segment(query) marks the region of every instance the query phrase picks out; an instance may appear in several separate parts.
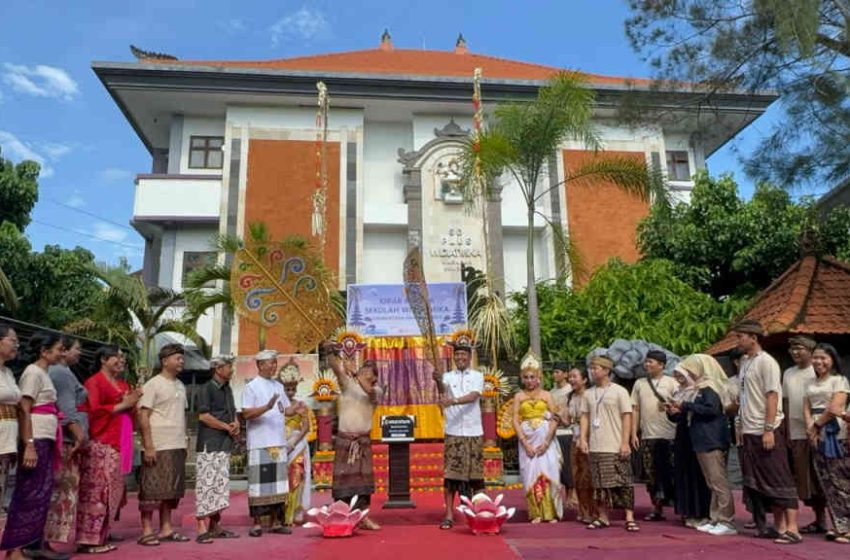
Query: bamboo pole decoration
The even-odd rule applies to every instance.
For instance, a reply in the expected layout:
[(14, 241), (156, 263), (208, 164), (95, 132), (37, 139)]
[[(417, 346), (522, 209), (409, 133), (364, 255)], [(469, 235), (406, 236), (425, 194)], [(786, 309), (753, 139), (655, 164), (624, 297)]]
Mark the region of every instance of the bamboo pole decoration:
[(320, 81), (317, 85), (318, 93), (316, 123), (317, 132), (316, 141), (316, 162), (315, 189), (312, 199), (313, 204), (312, 227), (312, 235), (319, 238), (319, 251), (323, 261), (326, 242), (327, 226), (327, 205), (328, 185), (327, 162), (328, 117), (329, 107), (329, 98), (326, 85)]

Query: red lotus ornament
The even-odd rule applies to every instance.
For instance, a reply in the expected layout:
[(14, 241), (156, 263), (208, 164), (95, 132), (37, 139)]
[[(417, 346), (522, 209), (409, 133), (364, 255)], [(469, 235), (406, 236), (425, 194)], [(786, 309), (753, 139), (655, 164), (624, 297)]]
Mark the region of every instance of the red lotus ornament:
[(323, 536), (329, 538), (348, 537), (352, 536), (356, 527), (366, 516), (369, 510), (353, 509), (357, 499), (356, 495), (349, 503), (338, 501), (320, 508), (313, 508), (307, 511), (307, 516), (316, 520), (304, 524), (304, 528), (321, 528)]
[(464, 516), (473, 534), (499, 534), (503, 524), (515, 514), (516, 508), (506, 508), (500, 504), (504, 496), (500, 494), (494, 501), (485, 493), (478, 493), (471, 499), (461, 495), (462, 504), (456, 507)]

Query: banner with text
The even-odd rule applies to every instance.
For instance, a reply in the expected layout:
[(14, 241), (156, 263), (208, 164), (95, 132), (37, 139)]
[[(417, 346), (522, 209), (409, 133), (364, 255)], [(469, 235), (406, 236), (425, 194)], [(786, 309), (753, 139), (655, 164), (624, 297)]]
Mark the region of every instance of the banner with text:
[[(417, 336), (421, 333), (405, 296), (403, 284), (349, 284), (347, 294), (347, 326), (355, 329), (368, 336)], [(466, 285), (462, 283), (434, 283), (428, 285), (429, 294), (434, 322), (437, 335), (447, 335), (465, 326), (467, 321)]]

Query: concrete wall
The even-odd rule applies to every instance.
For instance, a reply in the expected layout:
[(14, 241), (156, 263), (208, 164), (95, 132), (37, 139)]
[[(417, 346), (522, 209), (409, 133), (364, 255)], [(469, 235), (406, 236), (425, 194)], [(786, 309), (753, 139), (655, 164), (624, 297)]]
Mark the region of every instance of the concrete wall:
[(363, 223), (407, 225), (407, 207), (404, 202), (402, 172), (402, 165), (397, 161), (399, 148), (409, 151), (413, 149), (413, 128), (411, 122), (366, 122), (364, 129), (363, 166)]

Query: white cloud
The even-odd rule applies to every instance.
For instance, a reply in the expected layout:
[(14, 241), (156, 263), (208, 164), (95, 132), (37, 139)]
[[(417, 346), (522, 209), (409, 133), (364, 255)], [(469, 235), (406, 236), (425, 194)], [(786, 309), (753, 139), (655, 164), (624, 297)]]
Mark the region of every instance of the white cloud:
[(128, 180), (133, 176), (132, 172), (128, 170), (117, 168), (107, 168), (100, 172), (100, 179), (102, 183), (109, 184), (116, 183)]
[(114, 225), (104, 222), (95, 222), (92, 229), (92, 235), (93, 235), (105, 241), (121, 243), (128, 237), (128, 231)]
[(297, 40), (308, 41), (330, 32), (330, 26), (326, 18), (320, 11), (303, 7), (297, 11), (287, 15), (275, 22), (269, 29), (273, 45)]
[(79, 208), (84, 207), (86, 203), (79, 190), (75, 189), (72, 193), (70, 197), (65, 201), (65, 204), (71, 207), (75, 208)]
[(39, 150), (44, 152), (51, 160), (56, 160), (69, 153), (73, 149), (70, 145), (58, 143), (52, 143), (48, 142), (38, 144)]
[(233, 18), (226, 21), (218, 23), (220, 27), (225, 31), (230, 34), (239, 34), (246, 31), (247, 27), (246, 23), (243, 19), (237, 18)]
[(23, 141), (10, 132), (0, 130), (0, 145), (3, 157), (19, 162), (25, 160), (33, 160), (41, 166), (40, 178), (45, 178), (50, 177), (54, 171), (46, 162), (46, 157), (36, 151), (32, 144)]
[(13, 90), (38, 97), (63, 99), (67, 101), (72, 99), (79, 94), (78, 84), (66, 71), (60, 68), (44, 65), (28, 66), (4, 63), (5, 72), (2, 78)]

